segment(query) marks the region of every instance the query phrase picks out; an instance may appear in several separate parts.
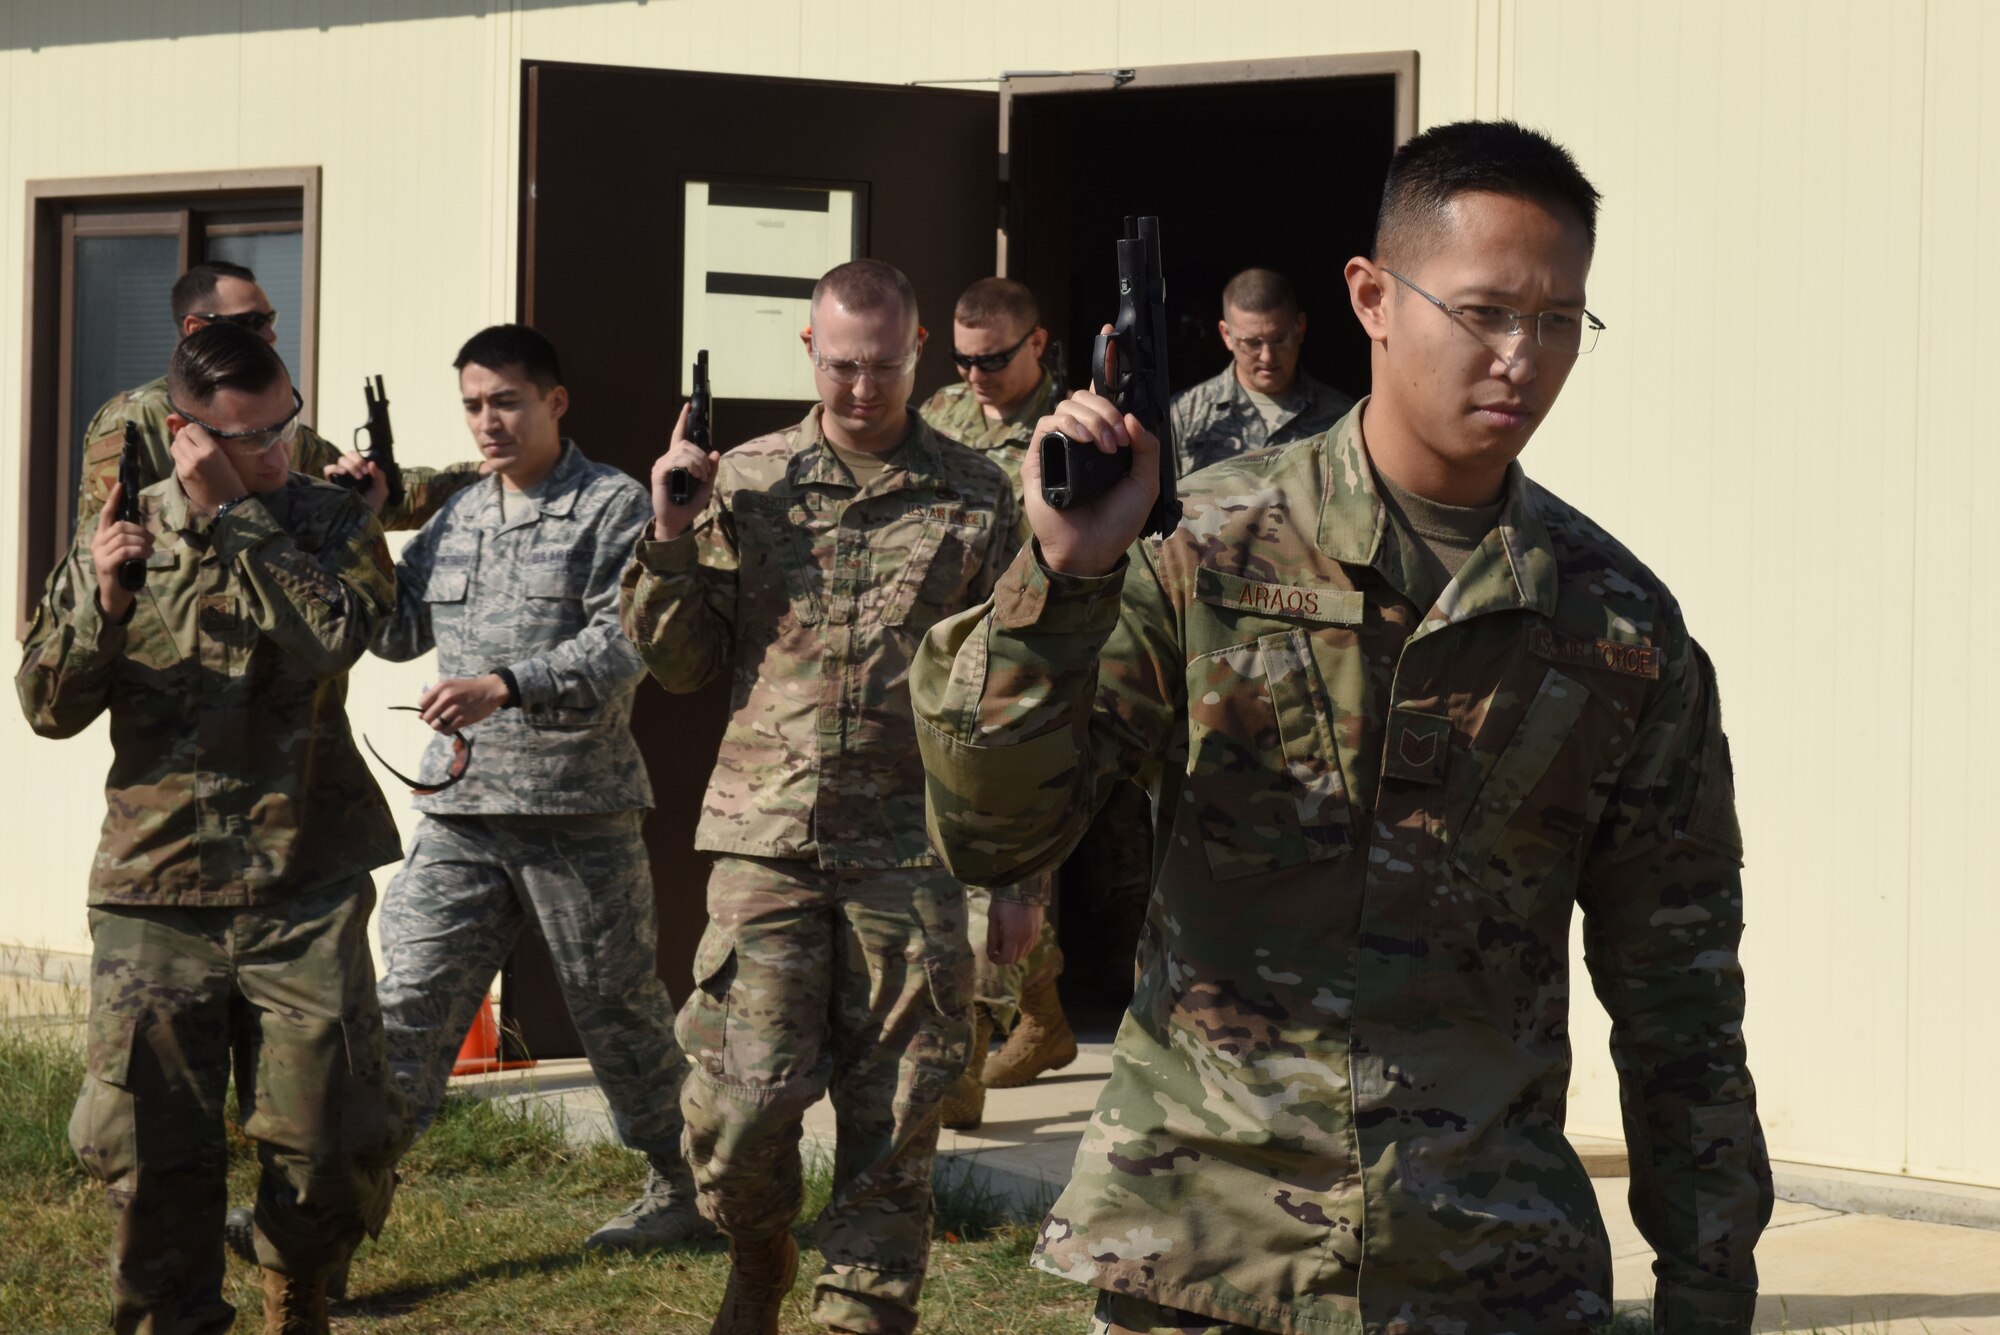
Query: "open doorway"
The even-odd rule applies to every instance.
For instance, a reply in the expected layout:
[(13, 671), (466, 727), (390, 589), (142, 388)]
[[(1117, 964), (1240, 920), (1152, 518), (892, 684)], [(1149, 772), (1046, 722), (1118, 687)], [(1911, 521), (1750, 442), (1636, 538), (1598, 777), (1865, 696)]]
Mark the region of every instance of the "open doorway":
[[(1415, 52), (1143, 69), (1113, 74), (1009, 79), (1002, 92), (1003, 173), (1007, 186), (1002, 262), (1006, 273), (1035, 290), (1051, 332), (1064, 341), (1071, 385), (1085, 384), (1094, 333), (1117, 309), (1116, 241), (1125, 215), (1158, 214), (1170, 320), (1169, 372), (1175, 392), (1216, 375), (1230, 363), (1218, 331), (1222, 288), (1237, 271), (1254, 266), (1276, 269), (1293, 280), (1309, 322), (1301, 363), (1304, 372), (1357, 398), (1368, 390), (1368, 343), (1349, 307), (1342, 270), (1350, 256), (1369, 251), (1389, 159), (1415, 127)], [(1115, 926), (1094, 911), (1101, 899), (1082, 879), (1087, 861), (1066, 867), (1057, 932), (1068, 964), (1058, 986), (1071, 1021), (1090, 1038), (1106, 1038), (1131, 997), (1132, 974)]]
[(1233, 274), (1252, 265), (1277, 269), (1294, 281), (1310, 323), (1301, 365), (1307, 373), (1357, 397), (1367, 389), (1367, 344), (1349, 310), (1342, 269), (1350, 256), (1367, 251), (1390, 156), (1415, 129), (1415, 52), (1143, 69), (1110, 76), (1011, 79), (1003, 88), (1004, 169), (1008, 179), (1004, 250), (1005, 270), (1037, 292), (1052, 332), (1065, 341), (1072, 384), (1085, 384), (1093, 334), (1116, 310), (1115, 242), (1124, 214), (1158, 214), (1171, 320), (1170, 374), (1176, 392), (1220, 372), (1229, 359), (1217, 331), (1222, 287)]

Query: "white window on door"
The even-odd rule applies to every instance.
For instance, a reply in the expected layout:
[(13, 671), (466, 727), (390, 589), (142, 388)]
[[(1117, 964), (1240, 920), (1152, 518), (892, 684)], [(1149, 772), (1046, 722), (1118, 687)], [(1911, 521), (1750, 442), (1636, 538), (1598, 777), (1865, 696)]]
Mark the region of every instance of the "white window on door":
[(689, 181), (685, 187), (682, 346), (690, 351), (681, 369), (681, 393), (692, 393), (692, 351), (709, 350), (711, 389), (717, 398), (810, 401), (817, 397), (809, 364), (796, 335), (808, 325), (811, 290), (821, 273), (860, 255), (861, 209), (857, 190)]

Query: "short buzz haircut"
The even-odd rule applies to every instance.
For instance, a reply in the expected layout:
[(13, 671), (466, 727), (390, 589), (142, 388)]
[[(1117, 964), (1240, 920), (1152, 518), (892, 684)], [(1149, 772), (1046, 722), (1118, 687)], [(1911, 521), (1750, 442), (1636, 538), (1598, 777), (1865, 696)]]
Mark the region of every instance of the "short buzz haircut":
[(453, 363), (454, 369), (461, 371), (470, 363), (499, 372), (516, 365), (544, 396), (563, 383), (558, 356), (553, 343), (537, 330), (525, 324), (510, 323), (489, 326), (468, 339), (459, 351)]
[(171, 290), (171, 304), (173, 316), (177, 326), (190, 315), (203, 313), (211, 309), (220, 281), (227, 277), (251, 283), (257, 282), (253, 271), (245, 266), (225, 261), (213, 260), (191, 266), (175, 283)]
[(874, 259), (858, 259), (836, 266), (821, 277), (813, 289), (810, 310), (816, 314), (823, 298), (830, 297), (844, 309), (853, 312), (879, 310), (895, 305), (905, 314), (907, 325), (913, 328), (918, 324), (918, 309), (915, 291), (908, 278), (896, 266)]
[(1236, 274), (1224, 288), (1222, 299), (1224, 312), (1234, 309), (1249, 314), (1283, 313), (1298, 314), (1299, 305), (1295, 289), (1285, 276), (1274, 270), (1263, 268), (1248, 268)]
[(1401, 145), (1391, 160), (1378, 216), (1373, 257), (1377, 262), (1409, 265), (1442, 242), (1450, 226), (1450, 202), (1460, 194), (1481, 191), (1531, 201), (1553, 210), (1567, 209), (1583, 224), (1593, 250), (1599, 196), (1568, 151), (1547, 136), (1510, 120), (1456, 122), (1435, 127)]
[(987, 277), (974, 282), (959, 297), (954, 310), (954, 321), (970, 328), (989, 328), (997, 326), (1030, 332), (1040, 324), (1039, 306), (1031, 290), (1018, 281), (1000, 277)]
[(216, 323), (206, 325), (177, 343), (167, 372), (170, 401), (181, 406), (207, 405), (224, 388), (255, 394), (266, 391), (289, 375), (280, 355), (257, 334), (232, 324)]

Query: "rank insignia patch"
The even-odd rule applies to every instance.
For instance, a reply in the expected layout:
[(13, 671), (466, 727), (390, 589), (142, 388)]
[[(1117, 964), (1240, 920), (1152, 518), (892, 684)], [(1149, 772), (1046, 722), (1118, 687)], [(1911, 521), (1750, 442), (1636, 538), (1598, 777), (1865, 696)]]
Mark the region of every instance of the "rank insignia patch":
[(1443, 782), (1451, 748), (1452, 727), (1449, 718), (1396, 707), (1390, 711), (1386, 733), (1383, 777), (1432, 786)]

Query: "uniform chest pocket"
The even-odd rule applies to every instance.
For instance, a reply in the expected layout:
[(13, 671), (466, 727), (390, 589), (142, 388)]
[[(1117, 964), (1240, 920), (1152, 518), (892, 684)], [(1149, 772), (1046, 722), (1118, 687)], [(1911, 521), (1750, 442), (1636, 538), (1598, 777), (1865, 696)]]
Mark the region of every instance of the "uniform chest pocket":
[(918, 604), (942, 613), (957, 611), (964, 605), (964, 592), (973, 575), (986, 531), (980, 517), (960, 510), (928, 512), (907, 551), (891, 539), (886, 561), (901, 568), (884, 606), (883, 624), (894, 626), (904, 624)]
[(427, 580), (423, 595), (426, 602), (434, 604), (464, 604), (469, 586), (469, 571), (462, 567), (434, 570)]
[[(754, 570), (776, 566), (794, 617), (801, 625), (816, 625), (822, 618), (822, 577), (812, 548), (818, 534), (831, 527), (831, 520), (783, 497), (747, 491), (734, 497), (734, 515), (746, 577)], [(744, 588), (761, 587), (762, 581), (745, 581)]]
[(1551, 668), (1487, 773), (1454, 838), (1452, 858), (1457, 869), (1524, 918), (1533, 916), (1548, 882), (1571, 862), (1591, 813), (1592, 789), (1601, 759), (1570, 743), (1590, 699), (1585, 685)]
[(1352, 816), (1332, 737), (1331, 712), (1304, 630), (1290, 630), (1205, 654), (1188, 664), (1189, 771), (1182, 798), (1192, 809), (1182, 815), (1199, 834), (1212, 876), (1219, 880), (1237, 879), (1343, 855), (1353, 847)]

